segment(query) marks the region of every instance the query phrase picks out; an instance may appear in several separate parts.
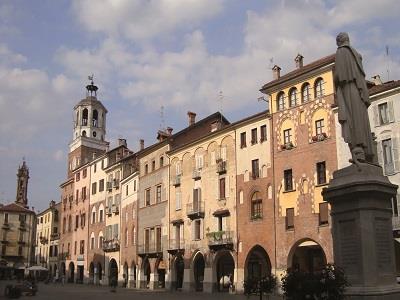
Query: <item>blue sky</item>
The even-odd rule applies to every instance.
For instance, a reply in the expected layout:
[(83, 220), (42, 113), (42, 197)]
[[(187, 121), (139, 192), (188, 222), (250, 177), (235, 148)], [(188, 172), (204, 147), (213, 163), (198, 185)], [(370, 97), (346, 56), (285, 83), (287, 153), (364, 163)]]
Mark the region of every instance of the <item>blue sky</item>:
[[(16, 170), (24, 156), (30, 169), (29, 204), (37, 209), (44, 209), (52, 199), (60, 200), (59, 185), (66, 177), (66, 157), (72, 134), (72, 107), (85, 96), (84, 87), (87, 83), (87, 76), (93, 73), (99, 89), (98, 97), (108, 109), (107, 138), (113, 145), (118, 137), (127, 138), (129, 148), (137, 151), (140, 138), (144, 138), (146, 146), (153, 143), (161, 123), (160, 108), (164, 106), (165, 126), (172, 126), (175, 132), (187, 125), (187, 110), (196, 111), (198, 120), (220, 109), (230, 121), (234, 121), (265, 109), (264, 104), (257, 102), (261, 85), (271, 80), (271, 60), (282, 68), (282, 74), (293, 70), (296, 53), (301, 53), (307, 63), (336, 51), (335, 37), (340, 30), (349, 32), (353, 45), (363, 54), (367, 78), (379, 73), (383, 79), (400, 79), (400, 43), (399, 24), (400, 6), (397, 0), (385, 0), (370, 2), (359, 0), (324, 1), (320, 0), (277, 1), (203, 0), (150, 0), (12, 1), (2, 0), (0, 7), (0, 203), (14, 202), (16, 190)], [(389, 56), (385, 55), (385, 46), (389, 45)], [(223, 94), (223, 101), (217, 101), (221, 90)]]

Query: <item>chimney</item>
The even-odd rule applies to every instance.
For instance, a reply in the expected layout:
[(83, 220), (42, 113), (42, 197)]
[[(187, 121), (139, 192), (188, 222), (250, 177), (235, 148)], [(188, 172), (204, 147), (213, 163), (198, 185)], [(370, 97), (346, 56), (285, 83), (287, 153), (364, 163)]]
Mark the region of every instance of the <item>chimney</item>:
[(127, 145), (126, 139), (120, 138), (118, 138), (118, 146), (121, 146), (122, 145), (126, 147)]
[(189, 111), (188, 110), (187, 116), (188, 114), (189, 126), (194, 125), (195, 121), (196, 113)]
[(276, 80), (280, 78), (280, 72), (281, 68), (277, 65), (276, 65), (272, 68), (273, 74), (273, 80)]
[(304, 58), (301, 54), (297, 54), (296, 59), (295, 57), (296, 69), (299, 69), (303, 67), (303, 58)]
[(168, 128), (167, 126), (166, 131), (169, 136), (172, 135), (173, 128), (169, 127)]
[(380, 75), (376, 75), (372, 77), (372, 80), (375, 85), (379, 85), (383, 84), (382, 79), (381, 81)]
[(140, 150), (143, 150), (144, 148), (144, 139), (140, 139)]

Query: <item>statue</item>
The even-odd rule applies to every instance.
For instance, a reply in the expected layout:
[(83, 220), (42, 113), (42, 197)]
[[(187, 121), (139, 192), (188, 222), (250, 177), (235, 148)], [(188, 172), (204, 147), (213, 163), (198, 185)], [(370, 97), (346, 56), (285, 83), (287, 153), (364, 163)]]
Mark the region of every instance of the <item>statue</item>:
[(352, 158), (351, 162), (359, 165), (359, 162), (376, 163), (376, 151), (370, 127), (367, 109), (370, 104), (369, 95), (362, 63), (362, 57), (352, 46), (351, 48), (348, 34), (343, 32), (338, 34), (336, 40), (338, 48), (336, 54), (334, 80), (336, 88), (336, 93), (338, 108), (338, 119), (342, 129), (342, 135), (345, 141), (349, 146), (351, 152)]

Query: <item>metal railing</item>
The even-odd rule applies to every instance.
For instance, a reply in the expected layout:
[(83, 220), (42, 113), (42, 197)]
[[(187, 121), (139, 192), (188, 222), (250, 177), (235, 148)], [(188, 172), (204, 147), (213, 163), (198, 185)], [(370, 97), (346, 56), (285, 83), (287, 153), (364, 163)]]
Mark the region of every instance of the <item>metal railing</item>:
[(205, 210), (205, 205), (204, 201), (198, 201), (196, 202), (188, 203), (186, 207), (186, 211), (188, 216), (190, 215), (199, 214), (204, 214)]
[(185, 249), (185, 240), (183, 239), (170, 239), (169, 241), (169, 245), (168, 249), (171, 250), (178, 250)]
[(119, 239), (115, 238), (109, 240), (105, 240), (103, 241), (103, 245), (102, 247), (104, 252), (108, 252), (119, 251), (120, 247), (120, 243)]
[(161, 241), (160, 242), (144, 244), (138, 245), (138, 254), (149, 254), (160, 253), (164, 250), (163, 249)]
[(213, 232), (210, 232), (206, 234), (206, 236), (208, 240), (208, 245), (211, 246), (220, 245), (224, 245), (233, 244), (234, 232), (232, 231), (217, 231)]

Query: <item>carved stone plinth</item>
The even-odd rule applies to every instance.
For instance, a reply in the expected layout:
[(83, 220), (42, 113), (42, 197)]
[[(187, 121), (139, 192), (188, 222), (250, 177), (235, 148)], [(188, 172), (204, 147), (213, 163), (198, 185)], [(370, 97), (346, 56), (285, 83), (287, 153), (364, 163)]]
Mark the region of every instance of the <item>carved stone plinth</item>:
[(396, 282), (394, 250), (392, 232), (392, 221), (391, 199), (397, 193), (397, 186), (390, 183), (387, 177), (383, 176), (381, 167), (369, 164), (361, 164), (359, 167), (352, 165), (333, 173), (333, 178), (328, 187), (324, 189), (322, 193), (325, 201), (329, 202), (331, 206), (333, 246), (335, 264), (343, 268), (351, 286), (345, 290), (350, 299), (400, 299), (400, 287)]

